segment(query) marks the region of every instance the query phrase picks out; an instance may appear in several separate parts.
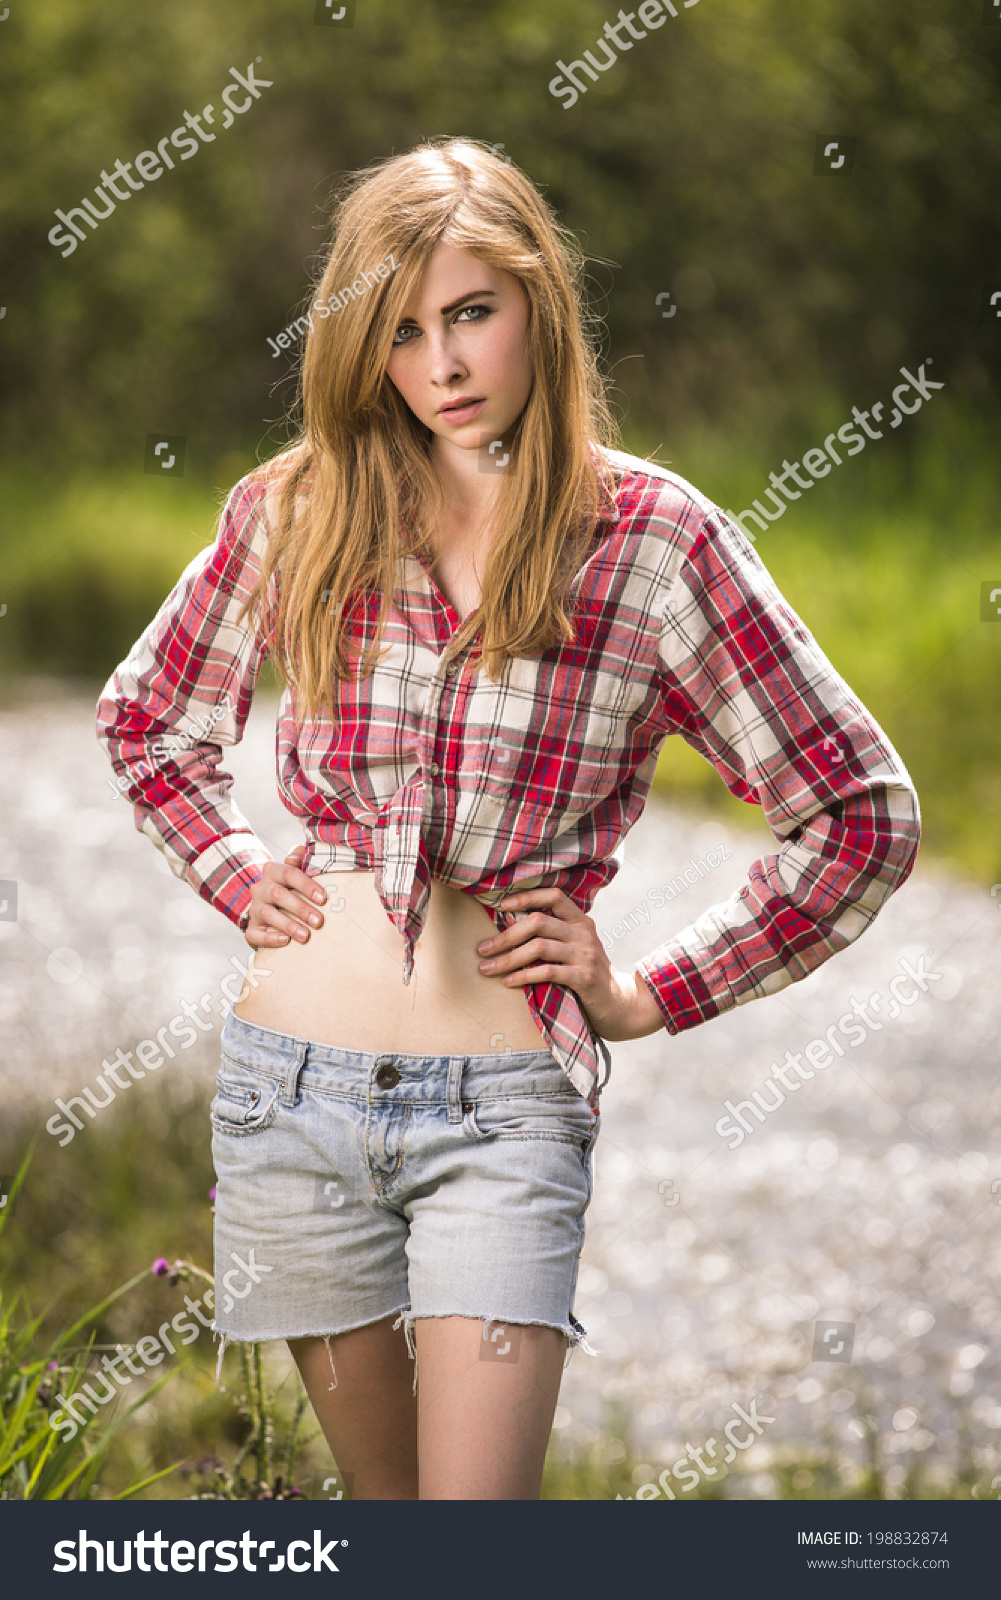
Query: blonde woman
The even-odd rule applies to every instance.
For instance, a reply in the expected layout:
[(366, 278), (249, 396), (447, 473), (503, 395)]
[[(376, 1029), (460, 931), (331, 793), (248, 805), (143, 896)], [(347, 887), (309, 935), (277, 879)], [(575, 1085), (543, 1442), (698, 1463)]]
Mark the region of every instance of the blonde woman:
[[(563, 1365), (587, 1333), (572, 1312), (610, 1042), (682, 1031), (803, 977), (858, 936), (911, 868), (919, 834), (915, 793), (896, 752), (776, 589), (740, 528), (681, 477), (616, 450), (582, 308), (579, 251), (526, 176), (473, 141), (429, 143), (355, 176), (342, 200), (304, 354), (302, 438), (231, 491), (214, 544), (195, 559), (102, 695), (97, 728), (146, 832), (185, 881), (241, 928), (257, 955), (251, 983), (225, 1026), (213, 1120), (216, 1173), (216, 1327), (226, 1340), (288, 1340), (330, 1447), (356, 1498), (537, 1498)], [(712, 762), (733, 794), (762, 806), (779, 848), (753, 864), (741, 891), (673, 935), (628, 973), (611, 967), (588, 908), (619, 868), (615, 852), (644, 808), (659, 749), (676, 733)], [(304, 829), (305, 844), (277, 863), (230, 799), (221, 751), (240, 740), (265, 657), (285, 679), (277, 733), (278, 793)], [(199, 715), (210, 732), (182, 747), (176, 737)]]

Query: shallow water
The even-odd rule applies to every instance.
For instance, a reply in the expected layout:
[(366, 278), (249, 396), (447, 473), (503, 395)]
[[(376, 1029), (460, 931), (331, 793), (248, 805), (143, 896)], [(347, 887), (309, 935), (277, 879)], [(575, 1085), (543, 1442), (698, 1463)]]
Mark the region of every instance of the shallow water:
[[(801, 983), (687, 1033), (614, 1044), (576, 1310), (600, 1355), (573, 1354), (556, 1418), (558, 1442), (573, 1451), (598, 1440), (611, 1459), (621, 1447), (608, 1442), (609, 1407), (618, 1403), (627, 1415), (641, 1483), (712, 1438), (705, 1482), (718, 1481), (732, 1403), (771, 1418), (733, 1460), (735, 1494), (771, 1495), (776, 1457), (833, 1450), (848, 1486), (873, 1428), (892, 1493), (917, 1459), (934, 1484), (971, 1463), (982, 1496), (1001, 1492), (1001, 1294), (1001, 1101), (998, 1014), (1001, 900), (921, 864), (860, 941)], [(17, 922), (0, 919), (0, 1002), (8, 1101), (47, 1115), (53, 1099), (92, 1084), (104, 1058), (165, 1026), (186, 998), (199, 1013), (200, 1041), (165, 1068), (211, 1087), (226, 979), (249, 954), (240, 932), (173, 876), (109, 785), (110, 768), (93, 735), (94, 695), (50, 684), (0, 712), (0, 904), (17, 882)], [(626, 842), (622, 870), (592, 908), (616, 967), (627, 969), (707, 907), (730, 895), (771, 840), (766, 829), (742, 834), (653, 798)], [(882, 1022), (824, 1070), (785, 1097), (735, 1148), (715, 1131), (726, 1100), (745, 1101), (789, 1050), (800, 1051), (873, 993), (880, 996)], [(273, 791), (275, 699), (257, 698), (243, 746), (227, 755), (241, 808), (276, 855), (302, 838)], [(889, 980), (923, 954), (929, 992), (889, 1020)], [(658, 908), (656, 889), (723, 843), (731, 858)]]

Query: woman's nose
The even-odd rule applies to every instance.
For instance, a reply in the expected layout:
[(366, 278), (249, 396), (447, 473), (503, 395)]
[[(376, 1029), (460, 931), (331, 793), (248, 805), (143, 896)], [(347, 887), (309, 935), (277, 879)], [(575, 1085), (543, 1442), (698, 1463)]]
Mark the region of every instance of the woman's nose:
[(454, 341), (445, 336), (439, 336), (432, 344), (430, 371), (431, 381), (440, 387), (445, 388), (467, 376), (467, 369), (455, 346)]

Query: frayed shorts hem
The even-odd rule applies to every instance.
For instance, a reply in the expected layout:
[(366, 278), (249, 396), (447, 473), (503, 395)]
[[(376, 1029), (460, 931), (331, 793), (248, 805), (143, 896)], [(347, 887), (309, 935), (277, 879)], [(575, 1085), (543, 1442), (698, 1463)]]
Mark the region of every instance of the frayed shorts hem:
[(403, 1324), (409, 1354), (414, 1363), (413, 1393), (418, 1388), (417, 1353), (414, 1332), (415, 1321), (459, 1317), (484, 1324), (484, 1339), (490, 1326), (536, 1326), (553, 1328), (567, 1339), (568, 1345), (564, 1366), (565, 1370), (575, 1350), (579, 1348), (592, 1357), (601, 1353), (594, 1349), (587, 1340), (587, 1330), (571, 1311), (567, 1322), (560, 1323), (542, 1319), (515, 1319), (497, 1316), (471, 1316), (466, 1310), (454, 1310), (434, 1313), (414, 1313), (406, 1307), (378, 1315), (336, 1330), (315, 1331), (292, 1334), (286, 1332), (245, 1337), (229, 1333), (213, 1323), (211, 1331), (220, 1338), (215, 1382), (221, 1387), (221, 1367), (226, 1348), (230, 1343), (255, 1345), (281, 1340), (290, 1341), (305, 1338), (321, 1338), (325, 1343), (333, 1380), (329, 1388), (337, 1388), (338, 1382), (329, 1340), (348, 1332), (380, 1322), (395, 1314), (394, 1331)]
[(439, 1320), (451, 1317), (458, 1317), (482, 1323), (485, 1340), (490, 1326), (509, 1327), (537, 1326), (553, 1328), (567, 1339), (568, 1347), (564, 1364), (565, 1370), (575, 1349), (580, 1347), (589, 1355), (596, 1356), (601, 1353), (589, 1345), (586, 1336), (587, 1330), (571, 1312), (567, 1323), (559, 1323), (543, 1319), (508, 1318), (494, 1315), (488, 1316), (471, 1316), (467, 1310), (453, 1310), (434, 1313), (401, 1312), (394, 1323), (394, 1329), (403, 1323), (409, 1353), (415, 1364), (413, 1392), (416, 1393), (418, 1377), (417, 1354), (414, 1336), (414, 1326), (417, 1320)]
[(286, 1330), (270, 1334), (266, 1333), (241, 1335), (221, 1328), (215, 1320), (211, 1326), (212, 1333), (220, 1335), (229, 1343), (243, 1343), (252, 1344), (313, 1338), (337, 1337), (360, 1328), (373, 1325), (410, 1308), (397, 1306), (386, 1311), (340, 1327), (308, 1329), (300, 1332), (290, 1332)]

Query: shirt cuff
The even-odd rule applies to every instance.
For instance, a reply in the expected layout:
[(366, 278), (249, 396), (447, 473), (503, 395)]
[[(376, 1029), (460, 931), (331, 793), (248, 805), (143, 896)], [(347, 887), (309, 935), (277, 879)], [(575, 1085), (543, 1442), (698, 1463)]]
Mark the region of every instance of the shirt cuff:
[[(185, 861), (167, 847), (164, 852), (173, 872), (197, 892), (205, 900), (242, 930), (246, 930), (251, 904), (251, 891), (260, 878), (263, 866), (274, 858), (263, 843), (252, 834), (231, 834), (218, 839), (192, 861)], [(246, 841), (234, 848), (236, 838)]]
[[(709, 982), (693, 961), (679, 952), (680, 959), (668, 952), (677, 950), (677, 946), (665, 946), (637, 963), (635, 970), (650, 990), (664, 1017), (666, 1030), (673, 1035), (712, 1019), (731, 1007), (718, 997), (729, 990), (722, 972), (717, 973), (720, 981), (715, 999)], [(737, 1002), (730, 994), (731, 1005)]]

